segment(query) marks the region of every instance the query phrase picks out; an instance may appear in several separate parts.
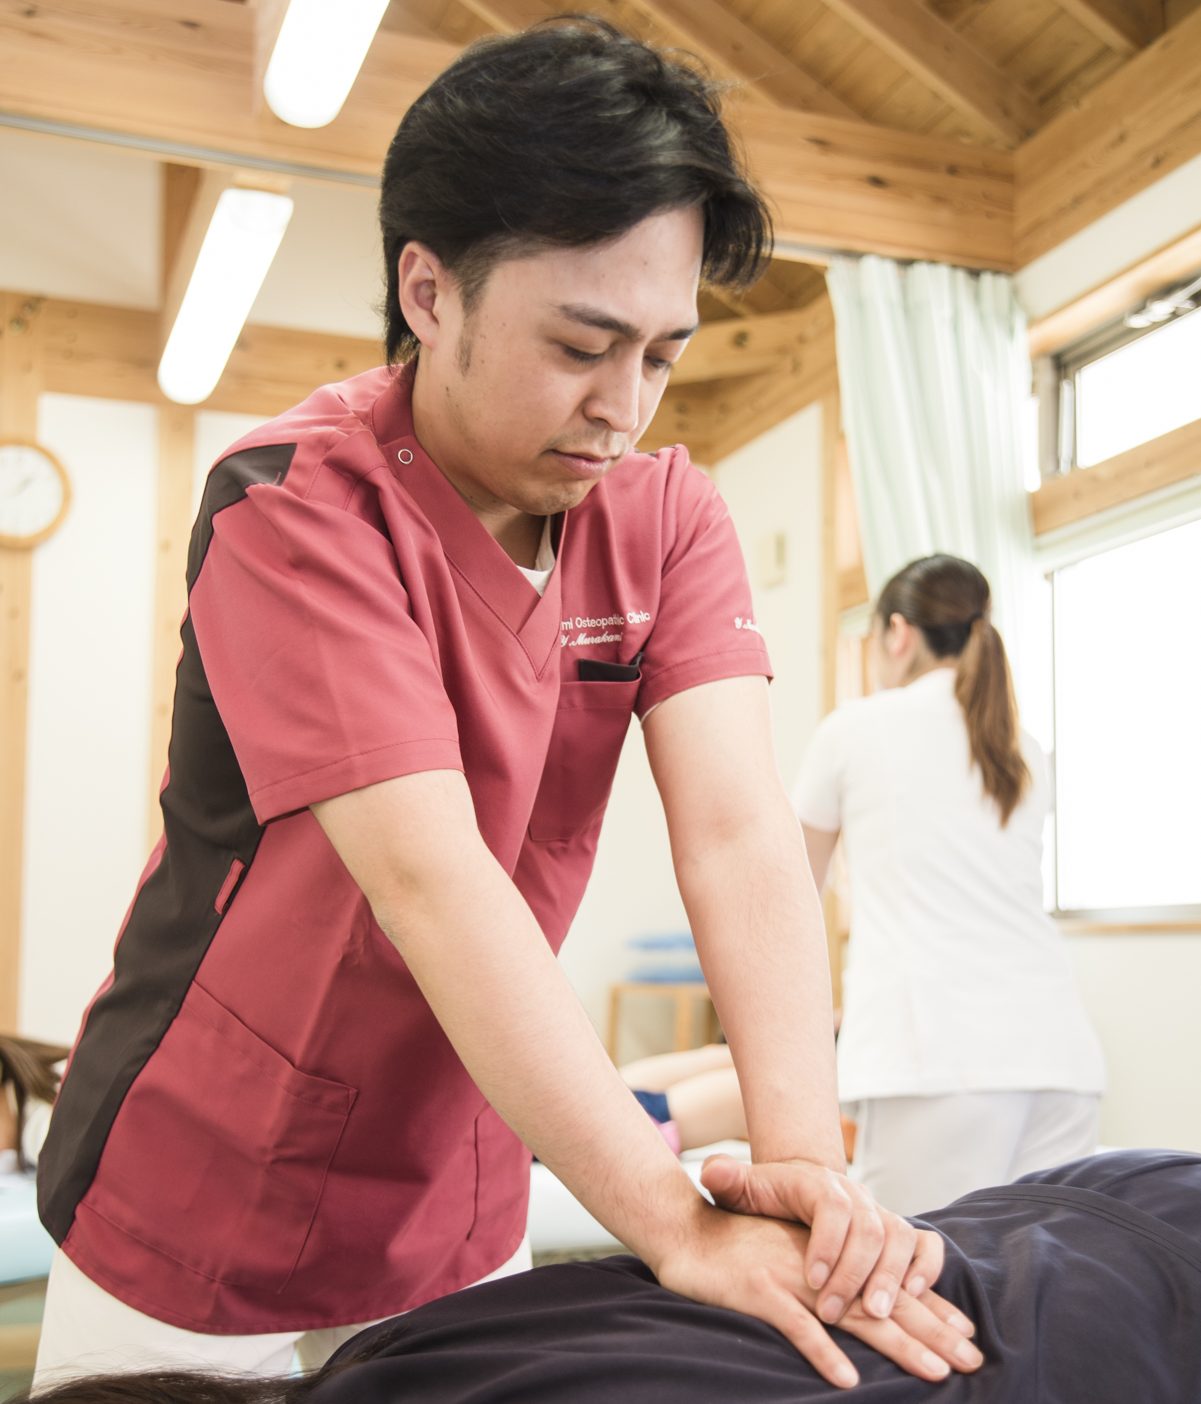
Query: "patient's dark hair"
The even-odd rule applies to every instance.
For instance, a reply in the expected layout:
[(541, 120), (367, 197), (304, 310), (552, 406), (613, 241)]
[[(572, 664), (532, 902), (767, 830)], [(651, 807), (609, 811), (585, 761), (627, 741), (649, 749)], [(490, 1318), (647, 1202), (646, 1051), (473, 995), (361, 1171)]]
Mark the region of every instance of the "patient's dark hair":
[(301, 1404), (312, 1392), (319, 1377), (286, 1377), (238, 1376), (174, 1369), (121, 1374), (87, 1376), (55, 1386), (42, 1387), (37, 1394), (23, 1393), (11, 1398), (8, 1404)]
[(0, 1034), (0, 1091), (11, 1090), (16, 1112), (16, 1131), (18, 1163), (24, 1169), (29, 1168), (23, 1153), (22, 1140), (29, 1102), (35, 1100), (52, 1104), (57, 1096), (59, 1077), (55, 1065), (67, 1058), (69, 1050), (61, 1045), (44, 1043), (11, 1035)]
[(954, 556), (937, 554), (910, 562), (888, 581), (877, 600), (876, 613), (885, 628), (895, 613), (919, 629), (935, 658), (957, 658), (955, 692), (965, 715), (972, 759), (980, 770), (985, 791), (998, 805), (1004, 826), (1029, 786), (1031, 776), (1022, 754), (1017, 706), (1004, 644), (991, 619), (991, 596), (988, 581), (975, 565)]
[(383, 171), (379, 211), (386, 276), (386, 346), (389, 362), (411, 356), (418, 344), (399, 307), (397, 262), (402, 248), (410, 239), (426, 244), (455, 276), (468, 311), (498, 259), (548, 248), (578, 247), (614, 240), (654, 213), (695, 205), (704, 220), (702, 275), (713, 284), (739, 287), (755, 280), (771, 251), (771, 220), (761, 195), (752, 187), (721, 118), (718, 86), (684, 55), (667, 55), (591, 16), (564, 16), (511, 36), (486, 38), (469, 46), (408, 109), (389, 148)]

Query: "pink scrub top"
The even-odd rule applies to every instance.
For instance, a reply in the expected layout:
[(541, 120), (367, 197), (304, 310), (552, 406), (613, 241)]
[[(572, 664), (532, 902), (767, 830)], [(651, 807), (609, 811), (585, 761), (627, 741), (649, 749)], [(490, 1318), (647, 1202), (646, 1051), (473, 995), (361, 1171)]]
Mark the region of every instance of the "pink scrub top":
[(192, 539), (168, 772), (160, 795), (165, 822), (117, 941), (113, 971), (87, 1010), (41, 1161), (39, 1196), (44, 1223), (83, 1272), (125, 1303), (182, 1328), (219, 1334), (311, 1329), (396, 1314), (483, 1277), (513, 1254), (526, 1228), (529, 1154), (473, 1084), (411, 976), (311, 813), (311, 804), (406, 773), (453, 768), (466, 774), (483, 839), (527, 900), (553, 949), (558, 950), (583, 894), (628, 720), (678, 692), (719, 678), (770, 673), (732, 523), (716, 491), (680, 447), (628, 457), (556, 524), (556, 566), (541, 598), (417, 443), (410, 414), (411, 371), (382, 368), (326, 388), (238, 443), (211, 471)]

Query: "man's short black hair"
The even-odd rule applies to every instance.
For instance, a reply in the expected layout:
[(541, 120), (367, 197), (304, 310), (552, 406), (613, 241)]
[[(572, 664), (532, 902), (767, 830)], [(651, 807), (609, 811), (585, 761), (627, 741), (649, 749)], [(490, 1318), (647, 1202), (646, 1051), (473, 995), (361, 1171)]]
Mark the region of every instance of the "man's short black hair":
[(657, 212), (695, 205), (704, 218), (702, 277), (714, 284), (739, 287), (754, 281), (771, 251), (771, 221), (763, 199), (749, 182), (720, 115), (718, 85), (680, 55), (667, 55), (593, 17), (569, 16), (519, 33), (475, 42), (415, 101), (402, 120), (385, 160), (379, 209), (386, 271), (386, 347), (389, 362), (411, 356), (418, 344), (399, 307), (397, 262), (401, 249), (411, 239), (427, 244), (455, 276), (469, 309), (498, 258), (545, 248), (583, 246), (613, 240)]

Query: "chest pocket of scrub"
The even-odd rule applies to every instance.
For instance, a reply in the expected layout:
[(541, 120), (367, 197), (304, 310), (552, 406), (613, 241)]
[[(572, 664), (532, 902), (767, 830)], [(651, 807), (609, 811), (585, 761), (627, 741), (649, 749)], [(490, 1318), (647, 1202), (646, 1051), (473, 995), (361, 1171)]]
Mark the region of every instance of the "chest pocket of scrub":
[(529, 837), (540, 842), (568, 841), (599, 819), (607, 801), (640, 682), (636, 679), (617, 681), (564, 681), (541, 781), (529, 822)]

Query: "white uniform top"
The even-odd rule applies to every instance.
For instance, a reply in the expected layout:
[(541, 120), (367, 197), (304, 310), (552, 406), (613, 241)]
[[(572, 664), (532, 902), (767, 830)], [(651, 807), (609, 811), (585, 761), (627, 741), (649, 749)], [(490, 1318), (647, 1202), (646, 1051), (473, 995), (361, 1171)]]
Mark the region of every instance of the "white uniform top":
[(842, 1100), (992, 1090), (1056, 1090), (1097, 1093), (1104, 1087), (1104, 1058), (1078, 996), (1064, 941), (1042, 905), (1041, 840), (1050, 794), (1044, 759), (1034, 739), (1023, 733), (1023, 747), (1034, 782), (1005, 827), (971, 760), (965, 718), (954, 693), (954, 669), (937, 668), (904, 687), (886, 690), (839, 708), (821, 722), (799, 775), (793, 804), (804, 825), (843, 834), (851, 887), (851, 930), (838, 1049), (839, 1094)]

